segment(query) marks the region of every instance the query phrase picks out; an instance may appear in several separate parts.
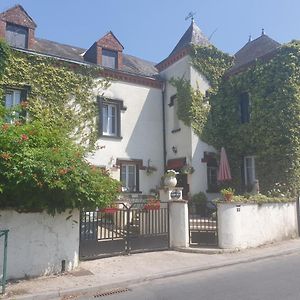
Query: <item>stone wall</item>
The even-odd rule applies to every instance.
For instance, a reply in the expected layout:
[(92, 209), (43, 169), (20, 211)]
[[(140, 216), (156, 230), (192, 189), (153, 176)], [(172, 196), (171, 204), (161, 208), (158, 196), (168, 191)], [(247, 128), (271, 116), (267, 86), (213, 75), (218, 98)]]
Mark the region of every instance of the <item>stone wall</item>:
[(297, 213), (296, 202), (291, 202), (287, 203), (272, 203), (257, 205), (259, 204), (245, 204), (223, 203), (218, 203), (218, 235), (220, 248), (237, 248), (242, 249), (252, 247), (296, 237), (298, 233)]
[[(79, 210), (74, 210), (70, 213), (69, 211), (51, 216), (46, 213), (19, 213), (13, 210), (0, 210), (0, 229), (9, 229), (8, 240), (8, 250), (7, 273), (8, 279), (47, 275), (61, 271), (64, 264), (66, 270), (71, 270), (78, 266), (79, 258)], [(3, 245), (4, 239), (0, 237), (0, 269), (2, 269)]]

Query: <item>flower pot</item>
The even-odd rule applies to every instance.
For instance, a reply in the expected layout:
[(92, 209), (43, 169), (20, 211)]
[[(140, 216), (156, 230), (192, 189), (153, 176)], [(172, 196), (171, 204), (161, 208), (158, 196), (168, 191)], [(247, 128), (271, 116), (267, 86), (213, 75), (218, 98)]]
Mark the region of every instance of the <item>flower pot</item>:
[(176, 177), (170, 176), (166, 177), (164, 179), (164, 185), (168, 187), (175, 187), (177, 185), (177, 181)]
[(159, 210), (160, 208), (160, 204), (158, 201), (158, 204), (146, 204), (144, 207), (145, 210)]
[(106, 208), (99, 210), (104, 213), (111, 214), (112, 214), (118, 211), (118, 209), (116, 208)]
[(226, 193), (228, 194), (224, 194), (224, 197), (227, 202), (230, 202), (233, 196), (233, 194), (231, 193)]

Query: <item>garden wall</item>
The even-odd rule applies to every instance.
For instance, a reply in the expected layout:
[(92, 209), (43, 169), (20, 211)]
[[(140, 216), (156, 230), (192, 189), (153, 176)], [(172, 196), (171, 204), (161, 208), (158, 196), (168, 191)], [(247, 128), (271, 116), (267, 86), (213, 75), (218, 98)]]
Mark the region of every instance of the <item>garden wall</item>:
[[(8, 250), (7, 273), (8, 279), (17, 278), (23, 278), (29, 276), (40, 276), (54, 273), (61, 272), (63, 261), (65, 261), (65, 269), (70, 270), (78, 266), (79, 258), (79, 211), (74, 209), (71, 213), (71, 217), (67, 219), (70, 216), (69, 211), (51, 216), (46, 213), (21, 213), (11, 210), (0, 210), (0, 229), (9, 229), (8, 240)], [(2, 270), (3, 246), (4, 239), (0, 238), (0, 267)]]
[(290, 202), (286, 203), (277, 203), (255, 204), (221, 203), (218, 204), (218, 226), (219, 248), (237, 248), (242, 249), (252, 247), (296, 237), (298, 236), (297, 210), (296, 206), (296, 202)]

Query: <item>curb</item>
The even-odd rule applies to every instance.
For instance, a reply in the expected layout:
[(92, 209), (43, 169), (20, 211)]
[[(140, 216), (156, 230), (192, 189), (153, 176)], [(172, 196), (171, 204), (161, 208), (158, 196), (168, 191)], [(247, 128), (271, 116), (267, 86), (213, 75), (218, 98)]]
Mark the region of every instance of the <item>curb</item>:
[(212, 254), (210, 255), (217, 254), (223, 254), (240, 252), (241, 250), (237, 248), (235, 249), (230, 249), (212, 248), (197, 248), (189, 247), (187, 248), (174, 248), (175, 251), (187, 253), (191, 253), (208, 254)]
[[(10, 299), (21, 300), (47, 300), (60, 299), (63, 297), (82, 296), (96, 292), (103, 292), (110, 289), (123, 288), (133, 284), (138, 284), (149, 281), (194, 273), (197, 272), (204, 271), (237, 265), (243, 263), (249, 263), (280, 256), (287, 255), (299, 252), (300, 248), (296, 248), (287, 250), (279, 251), (275, 253), (259, 256), (249, 257), (238, 259), (234, 259), (230, 261), (207, 265), (208, 266), (195, 267), (177, 270), (168, 272), (161, 273), (157, 273), (153, 275), (142, 277), (134, 278), (124, 281), (107, 284), (88, 287), (82, 288), (77, 288), (60, 291), (50, 292), (40, 294), (19, 296), (14, 296)], [(230, 250), (222, 253), (232, 253), (238, 251), (235, 249), (228, 249)], [(207, 250), (225, 250), (223, 249), (204, 249)], [(181, 251), (184, 252), (190, 252), (195, 249), (190, 249), (187, 251)], [(216, 254), (211, 252), (208, 254)], [(194, 253), (201, 253), (199, 252), (191, 252)]]

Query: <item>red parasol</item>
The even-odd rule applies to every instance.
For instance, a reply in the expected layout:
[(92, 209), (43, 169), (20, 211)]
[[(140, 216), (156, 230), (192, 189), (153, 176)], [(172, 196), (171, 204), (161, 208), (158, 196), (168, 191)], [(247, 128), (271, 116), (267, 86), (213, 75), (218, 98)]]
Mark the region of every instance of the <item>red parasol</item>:
[(218, 179), (219, 182), (228, 181), (232, 179), (229, 165), (226, 153), (224, 147), (222, 147), (221, 150), (220, 158), (220, 162), (217, 179)]

